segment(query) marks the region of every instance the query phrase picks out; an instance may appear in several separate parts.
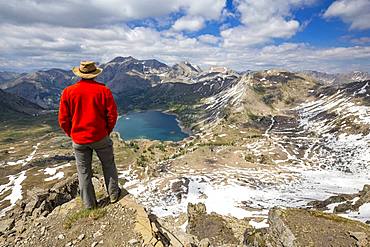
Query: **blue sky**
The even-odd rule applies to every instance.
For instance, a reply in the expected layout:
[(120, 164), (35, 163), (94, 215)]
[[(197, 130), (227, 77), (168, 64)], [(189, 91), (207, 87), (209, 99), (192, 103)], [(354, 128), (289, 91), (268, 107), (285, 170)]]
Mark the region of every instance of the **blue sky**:
[(352, 70), (370, 71), (370, 0), (201, 0), (104, 0), (84, 1), (74, 0), (58, 1), (17, 0), (0, 2), (0, 31), (2, 35), (0, 42), (0, 70), (26, 71), (52, 67), (69, 68), (85, 59), (93, 59), (104, 63), (118, 56), (132, 56), (142, 59), (155, 58), (170, 65), (185, 60), (198, 64), (206, 68), (210, 66), (227, 66), (237, 70), (253, 70), (279, 68), (294, 70), (310, 69), (331, 72), (346, 72)]

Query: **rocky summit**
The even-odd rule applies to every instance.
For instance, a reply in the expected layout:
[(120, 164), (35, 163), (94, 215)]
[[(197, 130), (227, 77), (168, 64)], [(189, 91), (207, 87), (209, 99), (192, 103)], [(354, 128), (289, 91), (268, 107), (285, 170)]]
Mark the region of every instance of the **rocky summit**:
[(142, 60), (131, 57), (119, 57), (100, 65), (104, 70), (100, 78), (113, 92), (122, 115), (131, 111), (159, 110), (175, 114), (183, 130), (189, 130), (190, 136), (178, 142), (140, 139), (124, 140), (115, 132), (111, 134), (114, 145), (115, 155), (121, 186), (127, 191), (117, 203), (109, 204), (103, 184), (101, 167), (97, 157), (93, 158), (94, 184), (99, 200), (99, 209), (84, 211), (79, 195), (74, 156), (69, 138), (62, 133), (57, 123), (57, 112), (60, 95), (63, 89), (77, 80), (69, 70), (53, 69), (20, 74), (4, 72), (0, 73), (0, 216), (0, 246), (169, 246), (370, 246), (370, 155), (370, 82), (367, 74), (358, 72), (332, 75), (314, 71), (294, 72), (274, 69), (270, 70), (238, 72), (222, 67), (201, 68), (188, 62), (183, 62), (170, 66), (154, 59)]

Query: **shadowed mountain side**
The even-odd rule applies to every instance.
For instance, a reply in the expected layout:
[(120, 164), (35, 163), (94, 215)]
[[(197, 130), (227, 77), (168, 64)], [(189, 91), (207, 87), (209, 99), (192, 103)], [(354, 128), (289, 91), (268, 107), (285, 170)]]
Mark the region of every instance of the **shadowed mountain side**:
[(31, 115), (38, 114), (43, 108), (38, 105), (18, 96), (5, 92), (4, 91), (0, 89), (0, 120), (4, 120), (10, 118), (12, 118), (18, 116)]

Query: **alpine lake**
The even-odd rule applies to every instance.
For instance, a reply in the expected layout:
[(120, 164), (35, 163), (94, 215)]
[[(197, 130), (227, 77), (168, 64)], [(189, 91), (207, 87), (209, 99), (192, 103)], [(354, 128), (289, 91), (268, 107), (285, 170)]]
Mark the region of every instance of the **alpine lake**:
[(160, 111), (150, 110), (149, 111), (137, 112), (130, 112), (126, 114), (119, 117), (116, 124), (114, 131), (118, 132), (123, 140), (141, 139), (145, 139), (165, 141), (180, 141), (189, 136), (188, 133), (183, 132), (175, 115), (168, 114)]

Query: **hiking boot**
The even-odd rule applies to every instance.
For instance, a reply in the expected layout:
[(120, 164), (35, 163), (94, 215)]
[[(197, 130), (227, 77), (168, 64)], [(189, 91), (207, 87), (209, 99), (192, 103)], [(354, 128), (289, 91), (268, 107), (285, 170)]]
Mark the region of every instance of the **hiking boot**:
[(85, 209), (88, 210), (93, 210), (97, 208), (98, 208), (98, 203), (96, 200), (95, 203), (92, 205), (88, 207), (85, 206)]
[(117, 192), (115, 195), (110, 195), (110, 201), (111, 203), (115, 203), (120, 199), (122, 192), (123, 191), (119, 188), (118, 194)]

